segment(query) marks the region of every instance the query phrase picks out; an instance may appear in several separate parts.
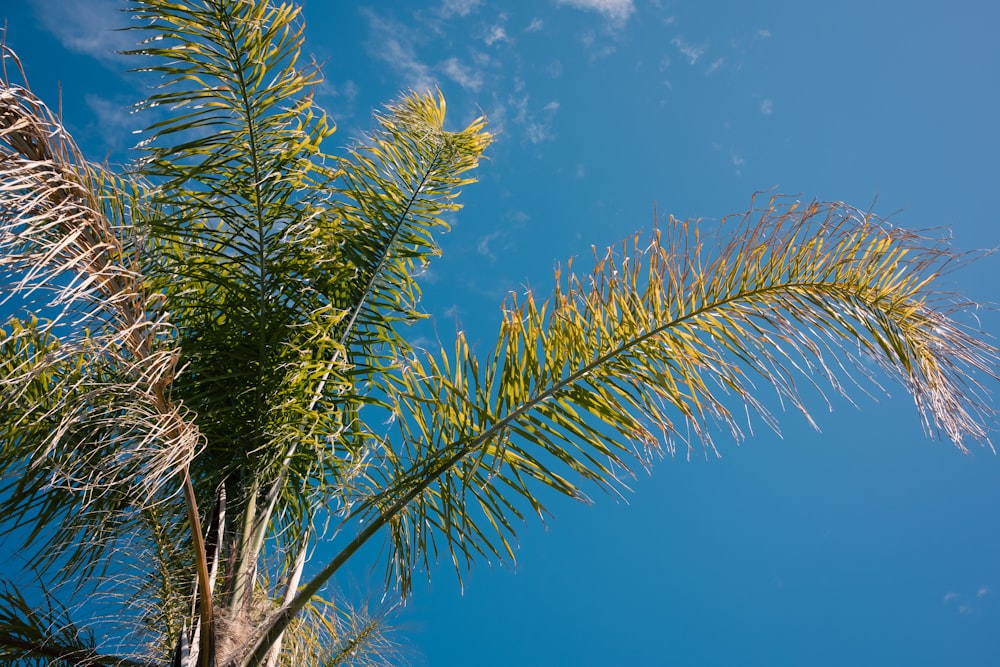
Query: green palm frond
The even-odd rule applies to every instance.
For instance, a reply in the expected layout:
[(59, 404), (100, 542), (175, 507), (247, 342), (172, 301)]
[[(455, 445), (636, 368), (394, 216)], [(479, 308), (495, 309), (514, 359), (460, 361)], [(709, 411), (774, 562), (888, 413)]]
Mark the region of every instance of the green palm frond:
[(285, 632), (280, 659), (271, 664), (292, 667), (299, 665), (358, 667), (373, 667), (404, 664), (402, 648), (388, 620), (395, 608), (372, 609), (369, 601), (355, 606), (340, 598), (334, 602), (315, 597)]
[(980, 341), (951, 317), (957, 307), (930, 287), (952, 256), (940, 245), (839, 204), (784, 207), (773, 200), (762, 210), (749, 212), (728, 236), (702, 237), (696, 225), (672, 221), (645, 245), (637, 238), (599, 258), (589, 278), (558, 274), (553, 300), (539, 305), (530, 293), (506, 306), (500, 338), (489, 361), (481, 364), (460, 334), (454, 352), (408, 360), (399, 371), (393, 397), (401, 430), (393, 479), (370, 510), (391, 528), (391, 578), (407, 591), (412, 570), (445, 555), (460, 568), (477, 555), (512, 559), (511, 541), (524, 507), (541, 513), (540, 487), (583, 498), (582, 482), (614, 487), (630, 460), (646, 461), (664, 445), (672, 455), (678, 442), (714, 449), (712, 434), (717, 425), (739, 441), (753, 412), (777, 427), (754, 382), (770, 384), (777, 397), (807, 414), (795, 377), (814, 385), (817, 376), (842, 393), (844, 376), (874, 380), (873, 368), (897, 380), (913, 394), (929, 433), (945, 435), (964, 451), (967, 440), (987, 441), (987, 424), (993, 418), (975, 374), (997, 378), (998, 350)]
[(367, 355), (389, 345), (403, 353), (409, 350), (404, 338), (395, 331), (395, 322), (411, 323), (423, 315), (415, 308), (420, 295), (416, 278), (440, 251), (434, 234), (449, 227), (444, 215), (461, 207), (455, 200), (464, 186), (474, 181), (465, 174), (475, 168), (493, 136), (485, 130), (485, 118), (479, 118), (457, 133), (445, 130), (445, 102), (440, 93), (412, 93), (387, 107), (384, 114), (375, 115), (379, 127), (350, 151), (350, 157), (343, 162), (343, 184), (338, 191), (346, 203), (339, 209), (342, 219), (326, 243), (341, 247), (340, 261), (352, 270), (349, 275), (332, 274), (341, 307), (348, 313), (342, 340), (345, 345), (362, 345)]
[[(324, 166), (319, 144), (335, 130), (324, 114), (313, 106), (311, 88), (320, 80), (315, 70), (298, 66), (303, 28), (296, 8), (265, 2), (178, 3), (149, 0), (136, 3), (132, 11), (150, 35), (136, 53), (149, 57), (148, 70), (161, 75), (159, 90), (142, 105), (153, 112), (168, 106), (176, 112), (150, 126), (141, 171), (158, 184), (155, 196), (165, 210), (151, 225), (155, 254), (147, 268), (168, 304), (183, 355), (185, 370), (172, 389), (196, 413), (208, 445), (191, 470), (200, 503), (210, 503), (221, 483), (226, 485), (243, 545), (241, 559), (246, 569), (259, 554), (268, 529), (295, 545), (315, 514), (314, 507), (325, 494), (311, 481), (335, 477), (337, 455), (328, 455), (344, 426), (340, 396), (347, 392), (346, 355), (337, 335), (344, 315), (323, 285), (334, 249), (301, 242), (309, 231), (333, 216), (326, 189), (336, 172)], [(245, 596), (251, 587), (241, 578), (236, 597)]]
[[(333, 330), (338, 339), (330, 341), (327, 330), (309, 342), (308, 348), (331, 344), (348, 354), (352, 388), (336, 404), (343, 417), (339, 438), (348, 445), (335, 459), (328, 489), (339, 499), (339, 507), (345, 514), (357, 499), (370, 495), (375, 482), (369, 473), (373, 455), (381, 451), (380, 439), (365, 431), (357, 412), (359, 404), (373, 400), (378, 393), (367, 386), (383, 382), (382, 371), (411, 349), (398, 325), (411, 323), (420, 318), (417, 276), (439, 252), (435, 234), (448, 228), (446, 216), (461, 207), (455, 200), (463, 186), (474, 181), (466, 174), (475, 167), (491, 139), (481, 117), (459, 131), (445, 130), (445, 103), (440, 94), (410, 93), (375, 116), (378, 128), (357, 142), (342, 166), (334, 197), (334, 215), (319, 219), (316, 225), (300, 230), (299, 244), (313, 250), (314, 261), (326, 271), (313, 286), (329, 296), (341, 319)], [(336, 433), (328, 427), (324, 433)]]
[(85, 665), (91, 667), (149, 667), (146, 663), (126, 658), (100, 654), (96, 649), (92, 633), (78, 628), (71, 619), (68, 611), (51, 593), (43, 588), (39, 602), (29, 600), (11, 581), (0, 580), (0, 665), (15, 667), (26, 667), (58, 665)]
[(844, 377), (859, 377), (858, 387), (877, 386), (877, 374), (899, 380), (913, 395), (930, 434), (944, 434), (964, 451), (968, 440), (986, 441), (994, 416), (977, 376), (996, 379), (1000, 352), (953, 318), (964, 305), (933, 289), (934, 282), (955, 258), (942, 243), (902, 230), (842, 204), (785, 205), (773, 199), (762, 209), (752, 209), (736, 223), (727, 218), (716, 235), (703, 237), (697, 224), (672, 220), (644, 244), (637, 238), (599, 257), (589, 278), (557, 270), (557, 289), (551, 301), (539, 304), (531, 293), (506, 305), (499, 340), (486, 362), (480, 362), (460, 333), (453, 350), (401, 360), (387, 389), (400, 434), (387, 454), (381, 492), (354, 510), (362, 528), (259, 632), (253, 654), (257, 659), (327, 581), (372, 537), (388, 529), (387, 581), (407, 594), (415, 571), (446, 556), (460, 574), (475, 557), (512, 559), (516, 525), (528, 511), (544, 512), (542, 492), (547, 489), (583, 500), (586, 485), (615, 489), (631, 463), (676, 450), (677, 443), (714, 450), (713, 431), (720, 427), (738, 441), (755, 413), (773, 428), (778, 424), (753, 383), (770, 384), (778, 402), (788, 402), (808, 416), (796, 376), (820, 390), (820, 379), (846, 395)]
[[(170, 207), (153, 225), (158, 264), (150, 272), (159, 278), (183, 347), (188, 370), (176, 390), (205, 419), (203, 427), (214, 449), (205, 460), (205, 470), (216, 469), (225, 478), (234, 449), (222, 445), (238, 440), (241, 451), (273, 449), (272, 462), (281, 462), (282, 448), (268, 447), (270, 419), (286, 414), (266, 400), (289, 382), (284, 369), (300, 352), (285, 343), (298, 337), (311, 340), (340, 318), (329, 307), (329, 298), (313, 287), (316, 265), (288, 236), (292, 229), (309, 225), (325, 214), (323, 186), (333, 174), (321, 165), (320, 142), (334, 131), (323, 113), (313, 110), (309, 88), (319, 81), (317, 74), (297, 68), (302, 29), (296, 8), (264, 2), (212, 2), (184, 4), (151, 0), (136, 3), (134, 14), (152, 35), (137, 52), (153, 58), (147, 69), (161, 75), (160, 91), (145, 101), (145, 108), (170, 107), (176, 112), (150, 127), (142, 171), (159, 183), (158, 197)], [(326, 351), (326, 369), (338, 352)], [(318, 381), (306, 373), (314, 388)]]

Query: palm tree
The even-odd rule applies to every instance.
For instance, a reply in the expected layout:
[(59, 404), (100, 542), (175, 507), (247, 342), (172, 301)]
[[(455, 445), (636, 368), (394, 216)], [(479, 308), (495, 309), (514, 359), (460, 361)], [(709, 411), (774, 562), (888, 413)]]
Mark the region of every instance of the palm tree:
[[(304, 30), (297, 8), (264, 0), (134, 0), (129, 8), (146, 34), (138, 49), (159, 85), (141, 106), (154, 116), (137, 163), (123, 175), (86, 161), (55, 115), (30, 92), (9, 49), (0, 100), (0, 269), (7, 320), (0, 331), (0, 520), (8, 538), (18, 540), (41, 589), (41, 604), (10, 579), (0, 586), (0, 655), (4, 664), (179, 665), (377, 664), (393, 657), (379, 614), (320, 598), (341, 568), (372, 538), (385, 537), (386, 587), (406, 596), (415, 573), (446, 557), (460, 574), (477, 557), (512, 559), (517, 526), (530, 513), (542, 513), (547, 490), (582, 499), (588, 487), (619, 489), (622, 473), (679, 447), (713, 449), (713, 432), (741, 439), (744, 408), (775, 425), (755, 386), (762, 382), (805, 413), (795, 378), (865, 391), (887, 375), (910, 389), (929, 434), (942, 434), (964, 450), (968, 441), (986, 442), (993, 414), (975, 377), (997, 378), (998, 352), (954, 318), (964, 304), (935, 290), (935, 280), (955, 259), (941, 243), (892, 226), (839, 202), (798, 205), (773, 198), (722, 224), (725, 234), (703, 235), (696, 224), (673, 219), (598, 256), (587, 274), (557, 270), (554, 294), (543, 303), (530, 294), (507, 301), (495, 347), (481, 355), (461, 336), (438, 352), (416, 349), (406, 335), (421, 317), (417, 274), (439, 251), (436, 239), (491, 139), (483, 118), (458, 131), (445, 130), (445, 100), (437, 93), (407, 93), (375, 116), (375, 129), (337, 158), (323, 151), (335, 127), (311, 99), (320, 72), (299, 62)], [(118, 645), (99, 645), (81, 617), (101, 605), (129, 623)], [(333, 554), (307, 571), (307, 555)]]

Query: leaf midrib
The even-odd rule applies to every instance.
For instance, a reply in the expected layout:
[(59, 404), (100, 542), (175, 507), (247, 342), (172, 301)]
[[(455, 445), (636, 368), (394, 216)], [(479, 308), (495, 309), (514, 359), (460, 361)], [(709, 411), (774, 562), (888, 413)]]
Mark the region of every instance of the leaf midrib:
[(399, 234), (423, 188), (438, 165), (445, 150), (444, 142), (438, 142), (435, 152), (427, 167), (423, 172), (417, 186), (413, 188), (404, 208), (393, 226), (389, 238), (367, 283), (362, 291), (361, 296), (349, 319), (339, 342), (342, 347), (347, 344), (361, 311), (373, 292), (377, 281), (385, 265), (388, 261)]
[[(704, 305), (630, 340), (624, 344), (599, 356), (523, 404), (463, 446), (461, 440), (455, 441), (438, 451), (444, 451), (453, 446), (462, 446), (458, 450), (371, 522), (304, 586), (289, 604), (276, 613), (256, 644), (256, 649), (244, 664), (252, 663), (273, 635), (281, 632), (307, 602), (343, 564), (375, 534), (404, 510), (412, 500), (422, 493), (443, 475), (482, 444), (520, 417), (605, 363), (661, 334), (668, 329), (701, 315), (744, 299), (801, 288), (823, 289), (836, 292), (846, 291), (835, 282), (796, 281), (767, 286), (761, 289), (740, 291), (723, 299)], [(350, 517), (355, 518), (368, 507), (362, 507)]]

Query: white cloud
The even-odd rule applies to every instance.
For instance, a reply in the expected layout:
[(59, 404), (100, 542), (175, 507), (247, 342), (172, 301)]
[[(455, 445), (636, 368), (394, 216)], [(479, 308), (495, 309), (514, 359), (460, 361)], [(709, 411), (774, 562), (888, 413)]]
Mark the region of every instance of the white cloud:
[(687, 58), (690, 65), (696, 64), (706, 50), (706, 46), (696, 46), (689, 43), (679, 37), (675, 37), (670, 42)]
[(634, 11), (634, 6), (632, 0), (557, 0), (558, 4), (571, 6), (577, 9), (597, 11), (603, 14), (609, 19), (617, 23), (624, 23)]
[[(556, 100), (549, 101), (539, 110), (537, 106), (529, 106), (529, 94), (518, 92), (508, 97), (507, 102), (513, 114), (510, 122), (522, 128), (526, 139), (533, 144), (538, 144), (554, 138), (551, 125), (555, 114), (560, 107), (560, 103)], [(515, 78), (515, 90), (520, 91), (524, 89), (523, 81)]]
[(540, 31), (543, 27), (544, 23), (542, 19), (535, 17), (537, 18), (533, 18), (529, 25), (525, 28), (525, 32), (535, 32)]
[(429, 67), (418, 59), (411, 46), (391, 38), (382, 43), (382, 47), (378, 52), (378, 57), (387, 62), (400, 72), (406, 81), (407, 86), (416, 90), (427, 90), (437, 87), (437, 80), (430, 72)]
[(962, 615), (971, 615), (981, 613), (981, 608), (976, 606), (976, 600), (980, 601), (991, 593), (989, 587), (982, 585), (977, 588), (974, 596), (968, 594), (949, 591), (943, 596), (943, 603), (946, 605), (953, 605), (956, 612)]
[(372, 34), (367, 46), (370, 55), (389, 64), (400, 74), (404, 81), (404, 86), (419, 91), (424, 91), (437, 87), (437, 81), (429, 66), (419, 59), (410, 41), (409, 34), (405, 26), (386, 21), (372, 12), (367, 12)]
[(128, 102), (108, 100), (96, 94), (90, 93), (85, 96), (85, 102), (95, 116), (97, 130), (106, 144), (105, 149), (109, 151), (114, 151), (126, 148), (123, 142), (131, 140), (133, 135), (144, 123), (135, 115), (130, 112), (131, 108)]
[(766, 98), (761, 101), (760, 107), (760, 112), (764, 115), (771, 115), (773, 112), (773, 102), (770, 98)]
[(504, 41), (510, 41), (503, 26), (498, 24), (491, 27), (487, 35), (484, 40), (487, 45), (490, 46), (497, 42)]
[(526, 128), (526, 135), (529, 141), (533, 144), (541, 143), (552, 138), (552, 135), (549, 127), (541, 123), (531, 123)]
[(483, 78), (481, 73), (470, 68), (459, 61), (455, 56), (446, 60), (443, 64), (443, 70), (446, 76), (454, 81), (463, 87), (473, 91), (478, 91), (481, 87), (483, 82)]
[(720, 57), (713, 61), (708, 70), (708, 74), (712, 74), (716, 72), (721, 68), (725, 61), (725, 57)]
[(522, 228), (530, 219), (529, 214), (522, 210), (517, 209), (513, 211), (507, 216), (516, 229)]
[(137, 38), (135, 34), (118, 29), (128, 25), (127, 15), (120, 11), (121, 5), (115, 0), (34, 0), (32, 4), (37, 17), (44, 27), (56, 37), (66, 49), (86, 54), (100, 61), (121, 63), (120, 56), (115, 52), (136, 47)]
[(480, 238), (477, 243), (476, 252), (480, 255), (487, 257), (492, 262), (496, 260), (496, 256), (489, 245), (501, 236), (501, 232), (497, 231), (486, 235)]
[(466, 16), (470, 13), (480, 4), (480, 0), (444, 0), (441, 10), (441, 14), (446, 17), (454, 15), (462, 16)]
[(515, 110), (514, 121), (520, 123), (525, 121), (527, 117), (528, 95), (524, 95), (519, 97), (512, 97), (508, 100)]
[(771, 37), (771, 32), (767, 29), (759, 29), (756, 34), (759, 38), (765, 39)]
[(580, 40), (584, 47), (588, 50), (590, 59), (592, 62), (604, 57), (606, 57), (614, 53), (617, 48), (613, 45), (602, 42), (598, 42), (596, 35), (593, 31), (586, 31), (580, 36)]
[(730, 164), (734, 169), (736, 176), (742, 176), (742, 169), (746, 162), (745, 158), (740, 153), (735, 150), (731, 150), (730, 155)]

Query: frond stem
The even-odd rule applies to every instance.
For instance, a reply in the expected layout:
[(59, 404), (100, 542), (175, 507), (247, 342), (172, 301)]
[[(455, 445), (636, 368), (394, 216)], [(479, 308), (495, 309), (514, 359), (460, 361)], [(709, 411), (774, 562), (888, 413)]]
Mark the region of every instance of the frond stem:
[(198, 573), (198, 588), (201, 611), (200, 660), (202, 667), (214, 667), (214, 650), (215, 630), (214, 626), (212, 592), (210, 586), (210, 578), (206, 552), (194, 489), (190, 477), (189, 470), (185, 467), (183, 487), (189, 521), (191, 525), (192, 539)]
[(394, 224), (389, 238), (361, 294), (360, 298), (347, 322), (339, 344), (345, 346), (363, 307), (374, 289), (377, 278), (388, 260), (394, 243), (421, 191), (443, 155), (445, 150), (444, 145), (439, 145), (427, 168), (423, 171), (419, 184), (413, 190), (403, 210)]

